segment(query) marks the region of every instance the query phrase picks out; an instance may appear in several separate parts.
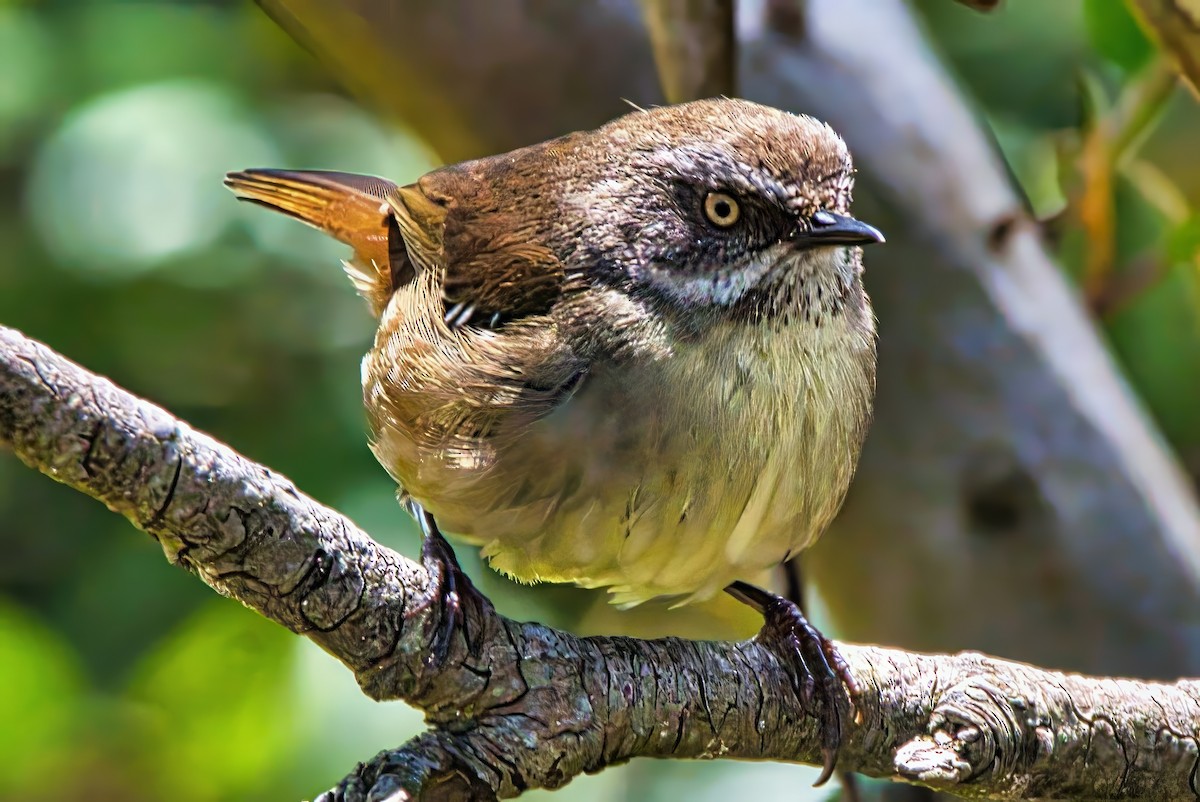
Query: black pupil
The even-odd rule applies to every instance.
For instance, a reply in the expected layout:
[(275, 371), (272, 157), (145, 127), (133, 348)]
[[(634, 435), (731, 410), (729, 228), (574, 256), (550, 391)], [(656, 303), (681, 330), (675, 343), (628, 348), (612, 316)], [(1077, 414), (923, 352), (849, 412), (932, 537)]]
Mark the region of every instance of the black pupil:
[(721, 219), (727, 218), (731, 213), (731, 208), (728, 202), (724, 200), (718, 200), (714, 206), (714, 211), (717, 217)]

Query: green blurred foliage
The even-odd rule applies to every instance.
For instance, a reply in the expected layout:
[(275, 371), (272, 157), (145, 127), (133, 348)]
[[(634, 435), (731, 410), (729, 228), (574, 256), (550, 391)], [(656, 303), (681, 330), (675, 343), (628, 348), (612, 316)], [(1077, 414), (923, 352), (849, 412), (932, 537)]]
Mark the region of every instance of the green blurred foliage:
[[(1200, 107), (1184, 87), (1163, 78), (1163, 60), (1122, 3), (1115, 0), (1076, 0), (1048, 3), (1009, 0), (994, 14), (978, 14), (944, 0), (920, 0), (913, 4), (922, 12), (934, 40), (989, 123), (1036, 216), (1047, 221), (1047, 236), (1057, 245), (1064, 270), (1079, 285), (1116, 357), (1171, 445), (1194, 474), (1200, 473), (1200, 416), (1195, 412), (1200, 390), (1200, 163), (1193, 155), (1200, 126)], [(1095, 221), (1094, 209), (1106, 209), (1107, 220)]]
[[(18, 327), (289, 476), (316, 498), (346, 512), (382, 542), (413, 556), (417, 533), (395, 505), (392, 485), (366, 449), (357, 364), (370, 338), (371, 322), (338, 268), (341, 247), (292, 222), (234, 202), (220, 184), (224, 170), (249, 166), (319, 167), (371, 172), (409, 181), (434, 164), (429, 149), (405, 132), (381, 124), (339, 92), (332, 78), (248, 3), (57, 1), (0, 4), (0, 322)], [(331, 784), (359, 761), (420, 731), (420, 716), (402, 704), (371, 704), (340, 665), (308, 643), (230, 602), (166, 563), (155, 543), (93, 502), (0, 456), (0, 777), (0, 800), (228, 800), (304, 798)], [(1136, 132), (1105, 122), (1145, 84), (1159, 57), (1116, 0), (1009, 1), (997, 14), (979, 15), (944, 0), (915, 2), (947, 61), (976, 100), (1038, 215), (1052, 219), (1066, 271), (1088, 291), (1114, 352), (1183, 459), (1200, 468), (1200, 339), (1197, 252), (1200, 241), (1200, 162), (1192, 156), (1200, 114), (1184, 92), (1148, 93)], [(801, 767), (721, 763), (688, 765), (640, 762), (568, 785), (558, 799), (718, 800), (747, 793), (794, 799), (814, 775)], [(465, 553), (468, 569), (507, 613), (589, 631), (623, 627), (594, 596), (565, 588), (522, 588), (503, 581)], [(1090, 181), (1081, 166), (1088, 141), (1112, 148), (1110, 183)], [(661, 627), (700, 636), (704, 617), (669, 619), (653, 606), (640, 612), (644, 633)], [(1111, 204), (1113, 230), (1082, 224), (1080, 198)], [(1097, 233), (1112, 240), (1112, 258), (1098, 259)]]
[(1115, 3), (1110, 0), (1083, 0), (1082, 10), (1085, 28), (1091, 45), (1100, 56), (1127, 72), (1134, 72), (1143, 67), (1153, 59), (1155, 54), (1154, 47), (1138, 26), (1124, 3)]

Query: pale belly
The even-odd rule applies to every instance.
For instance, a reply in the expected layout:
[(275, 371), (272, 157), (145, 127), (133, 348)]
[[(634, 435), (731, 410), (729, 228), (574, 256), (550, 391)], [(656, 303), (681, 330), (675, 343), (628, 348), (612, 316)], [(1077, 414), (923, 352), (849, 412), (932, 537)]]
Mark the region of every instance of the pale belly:
[[(617, 604), (633, 604), (653, 597), (671, 596), (685, 602), (711, 597), (735, 579), (751, 578), (812, 543), (839, 509), (856, 464), (873, 383), (873, 343), (867, 338), (840, 340), (832, 330), (822, 340), (769, 349), (732, 347), (730, 343), (698, 345), (663, 364), (589, 375), (578, 394), (519, 438), (499, 448), (482, 470), (426, 478), (421, 484), (442, 489), (421, 499), (446, 530), (479, 545), (494, 568), (522, 581), (572, 582), (587, 587), (609, 587)], [(818, 359), (814, 349), (834, 348), (843, 359)], [(870, 359), (848, 358), (868, 348)]]

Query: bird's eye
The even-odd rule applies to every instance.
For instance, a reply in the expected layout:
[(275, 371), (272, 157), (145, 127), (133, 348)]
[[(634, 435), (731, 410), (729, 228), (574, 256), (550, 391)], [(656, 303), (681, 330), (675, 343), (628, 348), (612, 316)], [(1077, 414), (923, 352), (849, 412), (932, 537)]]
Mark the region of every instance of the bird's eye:
[(740, 219), (740, 207), (736, 199), (728, 194), (720, 192), (710, 192), (705, 197), (703, 207), (705, 217), (713, 224), (721, 228), (727, 228), (735, 224)]

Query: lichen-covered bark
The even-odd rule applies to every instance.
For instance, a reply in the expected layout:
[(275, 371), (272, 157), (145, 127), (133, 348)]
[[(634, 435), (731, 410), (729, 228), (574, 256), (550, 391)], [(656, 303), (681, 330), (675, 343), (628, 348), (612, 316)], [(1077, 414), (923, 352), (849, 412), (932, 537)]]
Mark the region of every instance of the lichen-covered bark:
[[(734, 643), (574, 636), (536, 624), (506, 620), (475, 592), (468, 592), (444, 662), (431, 659), (431, 641), (446, 622), (437, 566), (418, 565), (375, 543), (345, 518), (303, 495), (289, 481), (11, 329), (0, 327), (0, 441), (28, 465), (101, 501), (155, 537), (169, 557), (219, 591), (316, 642), (354, 671), (364, 692), (376, 699), (402, 698), (426, 711), (431, 730), (398, 750), (383, 753), (351, 774), (326, 799), (363, 800), (388, 788), (407, 789), (417, 799), (490, 799), (517, 795), (526, 788), (559, 786), (577, 775), (636, 757), (762, 759), (817, 762), (818, 738), (773, 652), (755, 640)], [(931, 656), (844, 644), (840, 646), (863, 692), (841, 757), (843, 769), (916, 779), (960, 793), (1008, 798), (1054, 797), (1192, 799), (1200, 706), (1197, 682), (1162, 685), (1062, 675), (977, 655)]]

